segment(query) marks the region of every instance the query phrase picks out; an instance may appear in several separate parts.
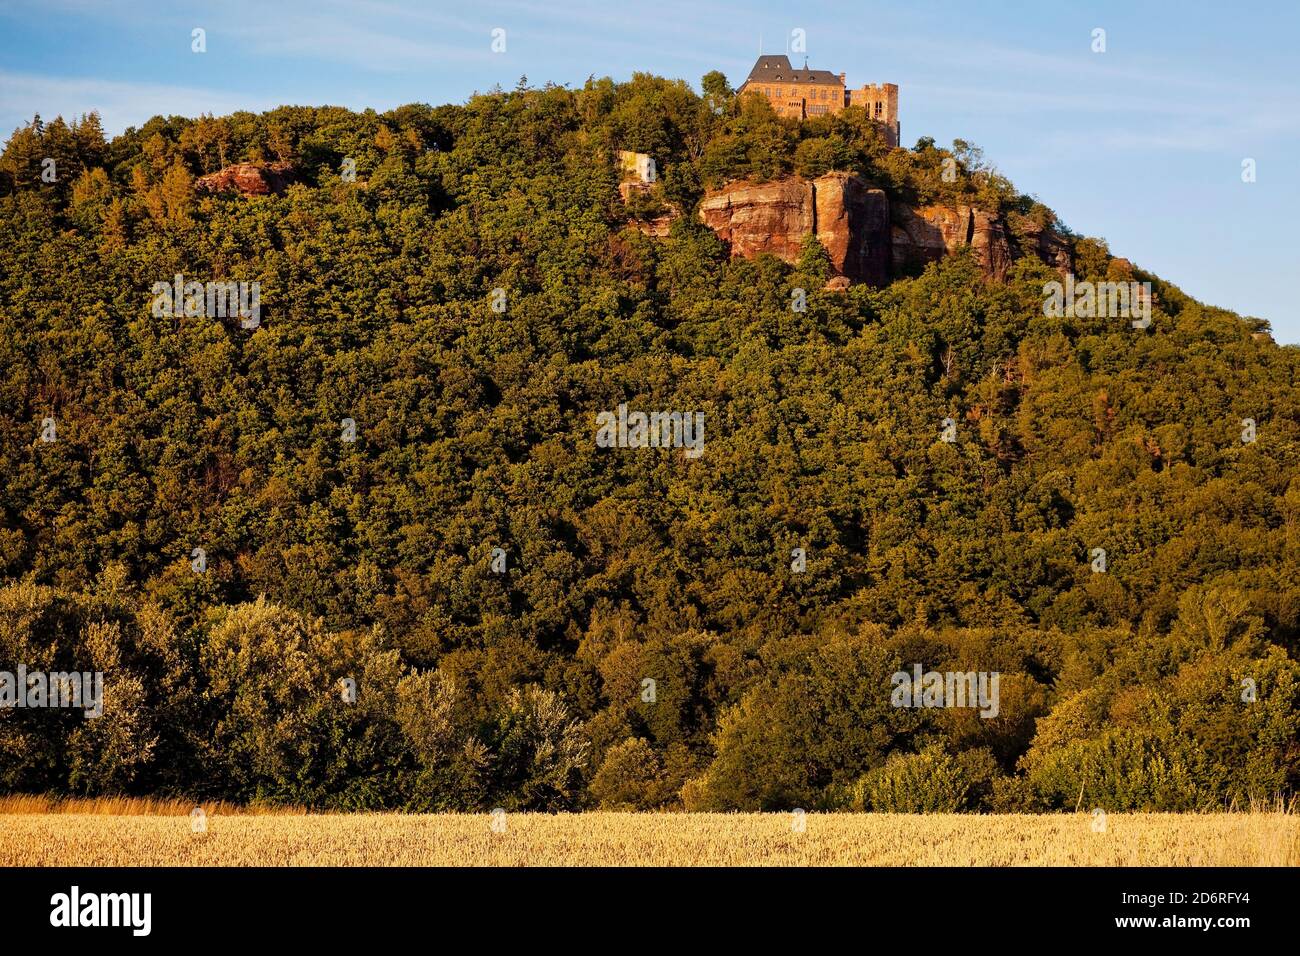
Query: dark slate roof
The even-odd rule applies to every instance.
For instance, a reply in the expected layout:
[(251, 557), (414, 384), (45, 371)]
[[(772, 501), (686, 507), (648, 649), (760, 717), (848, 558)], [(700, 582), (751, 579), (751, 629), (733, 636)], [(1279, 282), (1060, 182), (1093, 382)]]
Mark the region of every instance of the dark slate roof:
[(793, 68), (787, 55), (761, 55), (745, 81), (749, 83), (779, 80), (785, 82), (806, 82), (812, 84), (839, 84), (840, 80), (838, 75), (826, 70), (812, 70), (805, 68)]

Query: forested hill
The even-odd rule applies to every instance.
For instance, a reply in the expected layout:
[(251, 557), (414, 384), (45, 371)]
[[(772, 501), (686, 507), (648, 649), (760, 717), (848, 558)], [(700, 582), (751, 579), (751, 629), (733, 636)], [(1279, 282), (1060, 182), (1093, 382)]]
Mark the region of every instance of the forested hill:
[[(1197, 303), (1155, 276), (1152, 322), (1044, 315), (1044, 284), (1061, 277), (1027, 257), (999, 284), (961, 254), (884, 287), (825, 291), (826, 261), (812, 245), (799, 263), (738, 259), (691, 213), (708, 187), (846, 169), (904, 202), (959, 201), (1060, 225), (1047, 207), (1020, 194), (967, 143), (888, 150), (859, 109), (798, 124), (776, 118), (760, 99), (739, 103), (717, 73), (697, 96), (687, 84), (648, 77), (476, 96), (463, 106), (408, 106), (383, 114), (296, 107), (217, 118), (157, 118), (106, 143), (96, 120), (36, 122), (13, 133), (0, 163), (0, 669), (103, 670), (106, 714), (0, 709), (0, 791), (180, 793), (358, 808), (560, 808), (1189, 809), (1293, 795), (1300, 780), (1300, 479), (1300, 350), (1275, 346), (1261, 323)], [(891, 707), (891, 674), (914, 669), (999, 673), (999, 710)], [(703, 450), (601, 446), (597, 418), (620, 407), (703, 416)], [(258, 282), (260, 320), (156, 314), (156, 283)], [(616, 150), (654, 155), (662, 181), (632, 215), (684, 210), (665, 239), (641, 234), (619, 194)], [(195, 190), (194, 179), (240, 161), (283, 164), (295, 182), (265, 197)], [(1102, 241), (1073, 236), (1078, 280), (1107, 276), (1111, 256)]]

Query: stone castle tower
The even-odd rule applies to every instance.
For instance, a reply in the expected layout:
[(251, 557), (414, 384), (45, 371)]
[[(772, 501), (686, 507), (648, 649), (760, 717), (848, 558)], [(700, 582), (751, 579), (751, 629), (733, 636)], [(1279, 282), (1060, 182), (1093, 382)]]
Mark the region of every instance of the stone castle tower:
[(829, 71), (793, 68), (786, 55), (761, 55), (738, 93), (758, 92), (768, 100), (779, 115), (797, 119), (804, 119), (837, 112), (849, 106), (865, 107), (871, 119), (880, 124), (890, 145), (899, 146), (901, 131), (898, 115), (898, 86), (892, 83), (865, 85), (856, 89), (846, 88), (846, 74), (834, 74)]

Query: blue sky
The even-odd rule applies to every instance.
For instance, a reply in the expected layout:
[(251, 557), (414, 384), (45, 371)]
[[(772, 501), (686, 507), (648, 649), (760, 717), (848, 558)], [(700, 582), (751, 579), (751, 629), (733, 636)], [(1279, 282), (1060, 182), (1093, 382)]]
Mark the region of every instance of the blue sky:
[[(697, 81), (715, 67), (739, 84), (759, 51), (781, 53), (795, 27), (805, 31), (810, 66), (848, 73), (849, 84), (898, 82), (904, 144), (928, 134), (944, 145), (959, 137), (974, 142), (1021, 190), (1038, 195), (1077, 232), (1106, 238), (1112, 249), (1204, 301), (1270, 320), (1279, 341), (1300, 344), (1300, 307), (1289, 283), (1300, 267), (1300, 169), (1300, 4), (1285, 0), (1233, 5), (1186, 0), (1104, 2), (927, 0), (796, 3), (630, 2), (543, 0), (447, 2), (227, 0), (116, 3), (91, 0), (0, 0), (0, 129), (4, 135), (37, 112), (47, 118), (99, 109), (110, 135), (158, 114), (260, 110), (287, 103), (384, 109), (410, 102), (462, 102), (472, 93), (519, 80), (579, 85), (591, 74), (623, 79), (637, 69)], [(206, 30), (207, 53), (191, 53), (191, 30)], [(1243, 184), (1240, 169), (1245, 158), (1255, 159), (1257, 181)], [(492, 29), (506, 30), (506, 52), (491, 52)], [(1095, 28), (1106, 30), (1106, 53), (1092, 52)]]

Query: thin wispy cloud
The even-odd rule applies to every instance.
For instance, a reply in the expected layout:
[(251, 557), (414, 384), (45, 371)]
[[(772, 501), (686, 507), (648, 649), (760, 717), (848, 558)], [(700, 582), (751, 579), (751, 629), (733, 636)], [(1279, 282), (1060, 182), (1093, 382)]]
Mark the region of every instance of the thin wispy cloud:
[[(811, 66), (847, 73), (849, 84), (898, 82), (904, 140), (973, 141), (1021, 188), (1041, 196), (1074, 226), (1113, 238), (1134, 256), (1161, 251), (1170, 279), (1188, 281), (1190, 293), (1277, 319), (1297, 315), (1290, 291), (1275, 276), (1287, 275), (1294, 248), (1286, 228), (1300, 213), (1283, 168), (1300, 145), (1300, 76), (1290, 65), (1298, 8), (1280, 3), (1252, 7), (1250, 21), (1188, 11), (1174, 0), (1144, 4), (1101, 0), (1086, 5), (973, 5), (951, 0), (906, 5), (832, 0), (806, 8), (768, 0), (673, 0), (631, 7), (598, 0), (486, 0), (460, 5), (413, 0), (225, 0), (215, 3), (180, 0), (7, 0), (0, 9), (0, 136), (32, 117), (100, 111), (110, 136), (160, 115), (259, 111), (286, 104), (385, 109), (411, 102), (456, 103), (496, 85), (508, 88), (525, 74), (532, 84), (580, 85), (590, 75), (627, 79), (637, 71), (695, 82), (715, 68), (739, 85), (759, 52), (788, 53), (792, 29), (804, 30)], [(1237, 230), (1261, 237), (1253, 247), (1216, 248), (1222, 266), (1208, 270), (1196, 256), (1235, 214)], [(1185, 211), (1179, 223), (1166, 223), (1136, 211), (1201, 191), (1207, 182), (1226, 192)], [(1261, 179), (1248, 187), (1239, 181), (1239, 164), (1246, 155), (1260, 159)], [(207, 29), (208, 54), (190, 54), (190, 30)], [(1095, 55), (1089, 47), (1094, 26), (1107, 27), (1108, 51)], [(491, 52), (491, 30), (507, 30), (508, 54)], [(1145, 163), (1161, 165), (1156, 180), (1132, 174)]]
[(88, 78), (36, 75), (0, 71), (0, 122), (5, 123), (5, 134), (38, 113), (47, 120), (61, 114), (66, 118), (98, 110), (106, 130), (119, 130), (138, 125), (155, 115), (196, 116), (201, 113), (225, 114), (242, 109), (260, 111), (279, 105), (275, 96), (259, 96), (179, 85), (125, 82)]

